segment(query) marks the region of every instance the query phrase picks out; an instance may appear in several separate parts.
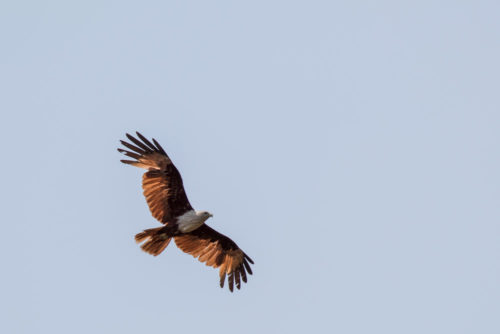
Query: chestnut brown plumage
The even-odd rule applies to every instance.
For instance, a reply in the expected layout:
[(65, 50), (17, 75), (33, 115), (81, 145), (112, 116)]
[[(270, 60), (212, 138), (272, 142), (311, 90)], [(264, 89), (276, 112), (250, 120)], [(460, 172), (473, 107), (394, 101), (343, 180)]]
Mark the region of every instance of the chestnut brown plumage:
[(240, 290), (240, 275), (242, 278), (243, 282), (247, 282), (246, 270), (249, 274), (253, 274), (248, 262), (254, 263), (232, 240), (219, 233), (207, 225), (203, 225), (190, 233), (177, 235), (174, 238), (176, 244), (180, 249), (196, 258), (207, 265), (215, 268), (219, 268), (220, 283), (221, 289), (224, 285), (226, 274), (228, 274), (228, 281), (229, 289), (233, 292), (233, 284), (236, 279), (236, 287)]
[(157, 257), (168, 245), (173, 237), (177, 246), (183, 251), (190, 254), (208, 266), (219, 268), (220, 286), (223, 287), (227, 275), (229, 289), (232, 293), (235, 284), (238, 290), (241, 286), (241, 281), (247, 282), (247, 274), (253, 274), (249, 265), (254, 263), (231, 239), (216, 231), (204, 223), (211, 215), (206, 212), (200, 212), (194, 211), (188, 199), (183, 186), (181, 175), (164, 150), (154, 138), (150, 141), (138, 132), (136, 132), (138, 139), (130, 135), (126, 134), (131, 143), (121, 140), (122, 145), (129, 150), (119, 148), (118, 151), (135, 160), (121, 160), (121, 162), (141, 168), (147, 169), (142, 181), (143, 192), (152, 215), (165, 226), (147, 229), (135, 236), (136, 242), (142, 243), (141, 248), (145, 251)]

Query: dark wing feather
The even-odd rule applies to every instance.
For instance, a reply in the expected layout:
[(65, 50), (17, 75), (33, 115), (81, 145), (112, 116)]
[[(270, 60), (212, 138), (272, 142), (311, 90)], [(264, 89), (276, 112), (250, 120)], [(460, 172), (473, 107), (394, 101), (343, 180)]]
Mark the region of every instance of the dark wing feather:
[(143, 176), (143, 182), (142, 184), (145, 197), (152, 214), (156, 219), (165, 224), (172, 221), (174, 217), (179, 216), (192, 209), (184, 189), (181, 175), (161, 146), (153, 139), (154, 145), (142, 135), (137, 132), (138, 139), (129, 134), (125, 134), (133, 144), (123, 141), (120, 142), (131, 151), (118, 148), (118, 151), (136, 160), (120, 160), (124, 163), (149, 170)]
[(199, 228), (189, 233), (179, 235), (174, 238), (175, 242), (180, 249), (203, 262), (207, 265), (215, 268), (219, 268), (220, 282), (222, 288), (227, 274), (229, 289), (233, 291), (234, 284), (239, 290), (241, 286), (241, 280), (247, 282), (247, 273), (252, 274), (249, 263), (254, 263), (231, 239), (219, 233), (205, 224)]

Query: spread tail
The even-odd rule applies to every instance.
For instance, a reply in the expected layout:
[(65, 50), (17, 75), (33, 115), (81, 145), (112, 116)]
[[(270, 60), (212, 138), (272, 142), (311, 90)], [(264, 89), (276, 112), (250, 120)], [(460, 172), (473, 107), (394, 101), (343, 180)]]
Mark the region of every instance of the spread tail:
[(172, 237), (168, 235), (163, 226), (158, 228), (147, 229), (142, 232), (138, 233), (135, 237), (136, 243), (142, 243), (141, 247), (143, 251), (155, 256), (159, 255), (168, 245), (170, 242)]

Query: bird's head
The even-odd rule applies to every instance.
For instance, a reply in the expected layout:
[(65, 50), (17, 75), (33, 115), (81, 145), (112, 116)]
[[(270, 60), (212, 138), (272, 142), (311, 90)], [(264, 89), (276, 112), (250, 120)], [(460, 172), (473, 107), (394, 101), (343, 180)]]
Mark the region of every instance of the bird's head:
[(196, 214), (197, 216), (201, 217), (205, 220), (209, 219), (210, 217), (214, 217), (213, 216), (210, 212), (206, 211), (197, 211)]

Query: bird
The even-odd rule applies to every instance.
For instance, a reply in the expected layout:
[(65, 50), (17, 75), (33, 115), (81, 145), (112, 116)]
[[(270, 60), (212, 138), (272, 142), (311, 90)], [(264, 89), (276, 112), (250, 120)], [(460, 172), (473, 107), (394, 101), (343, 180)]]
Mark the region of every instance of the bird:
[(146, 229), (135, 235), (135, 240), (140, 246), (142, 250), (154, 256), (158, 255), (164, 251), (173, 238), (175, 243), (182, 251), (191, 255), (203, 263), (214, 268), (219, 268), (219, 284), (222, 289), (227, 276), (228, 288), (232, 293), (234, 285), (240, 290), (241, 281), (247, 283), (247, 273), (251, 275), (252, 271), (250, 264), (254, 264), (253, 260), (237, 246), (234, 241), (210, 227), (204, 222), (213, 216), (210, 212), (194, 210), (187, 197), (181, 175), (165, 151), (154, 138), (150, 141), (140, 133), (136, 132), (137, 138), (126, 133), (129, 142), (120, 139), (120, 143), (127, 149), (119, 148), (117, 151), (134, 160), (119, 160), (123, 163), (148, 170), (143, 174), (142, 181), (143, 193), (152, 215), (157, 220), (164, 225), (159, 227)]

